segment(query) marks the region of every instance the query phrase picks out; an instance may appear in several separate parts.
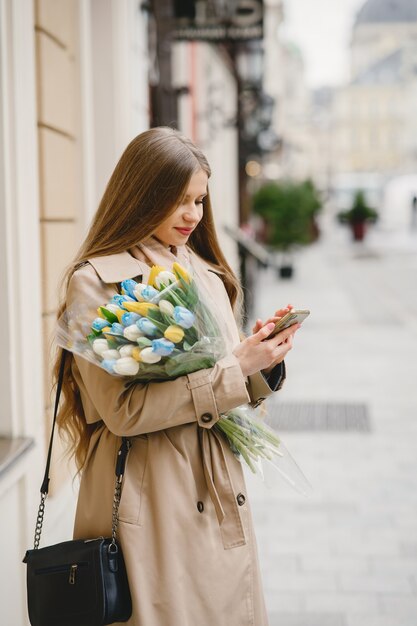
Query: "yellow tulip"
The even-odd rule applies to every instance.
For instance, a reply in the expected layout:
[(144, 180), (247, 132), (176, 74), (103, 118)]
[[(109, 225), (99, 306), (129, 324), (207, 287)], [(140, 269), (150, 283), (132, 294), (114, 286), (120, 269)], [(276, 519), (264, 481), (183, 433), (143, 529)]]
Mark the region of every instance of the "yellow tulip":
[(115, 312), (116, 317), (117, 315), (118, 321), (121, 325), (122, 323), (122, 319), (121, 319), (124, 313), (126, 313), (126, 311), (124, 309), (118, 308)]
[(139, 347), (134, 347), (131, 353), (132, 358), (139, 362), (141, 361), (140, 355), (140, 351), (141, 352)]
[(164, 337), (168, 340), (174, 343), (180, 343), (184, 337), (184, 330), (179, 326), (175, 325), (171, 325), (169, 326), (168, 326), (164, 333)]
[(109, 326), (107, 326), (103, 328), (102, 331), (104, 333), (110, 331), (111, 331), (111, 327)]
[(142, 316), (147, 316), (150, 310), (159, 310), (159, 308), (156, 304), (145, 302), (134, 302), (126, 301), (123, 305), (128, 311), (137, 313)]
[(191, 278), (190, 274), (185, 270), (185, 268), (175, 261), (173, 265), (173, 270), (176, 275), (180, 278), (184, 279), (188, 284), (190, 284), (192, 279)]
[(161, 272), (166, 270), (166, 268), (162, 266), (161, 266), (156, 265), (152, 266), (150, 274), (148, 279), (148, 283), (147, 284), (155, 288), (156, 287), (155, 280), (156, 276)]
[(109, 304), (109, 305), (98, 307), (97, 312), (98, 316), (103, 319), (107, 319), (102, 310), (104, 308), (110, 313), (111, 313), (117, 316), (119, 323), (121, 323), (121, 317), (126, 311), (114, 305)]

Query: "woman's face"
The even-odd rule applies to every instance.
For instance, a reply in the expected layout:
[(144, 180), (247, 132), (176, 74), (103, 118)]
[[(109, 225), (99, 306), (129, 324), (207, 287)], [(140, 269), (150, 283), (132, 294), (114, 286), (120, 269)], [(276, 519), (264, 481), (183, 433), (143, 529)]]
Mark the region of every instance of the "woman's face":
[(207, 194), (207, 189), (208, 177), (205, 171), (201, 170), (193, 174), (190, 180), (184, 196), (180, 203), (174, 212), (168, 216), (164, 222), (154, 231), (154, 235), (164, 244), (178, 246), (186, 244), (187, 240), (202, 218), (203, 214), (203, 199)]

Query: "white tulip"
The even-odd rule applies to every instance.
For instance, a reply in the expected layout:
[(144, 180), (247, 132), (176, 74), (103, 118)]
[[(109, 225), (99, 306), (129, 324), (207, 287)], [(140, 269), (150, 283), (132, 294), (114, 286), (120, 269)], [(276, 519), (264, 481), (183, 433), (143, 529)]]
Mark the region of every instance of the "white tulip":
[(123, 333), (124, 337), (130, 341), (135, 341), (141, 336), (143, 336), (143, 334), (136, 325), (137, 324), (132, 324), (132, 325), (125, 327)]
[(161, 284), (163, 284), (167, 287), (170, 283), (174, 283), (177, 281), (176, 277), (172, 272), (165, 270), (166, 271), (161, 271), (155, 278), (155, 284), (158, 289), (162, 288), (161, 287)]
[(140, 355), (141, 361), (142, 361), (149, 364), (156, 363), (160, 361), (162, 357), (154, 352), (151, 347), (148, 347), (141, 350)]
[(122, 375), (129, 376), (136, 375), (139, 370), (139, 364), (136, 360), (131, 357), (122, 357), (115, 362), (114, 366), (114, 370), (117, 374)]
[(127, 344), (120, 347), (119, 350), (120, 357), (130, 357), (135, 346), (134, 346), (130, 344)]
[(144, 289), (145, 289), (147, 285), (142, 283), (138, 283), (134, 290), (134, 295), (136, 299), (140, 302), (145, 301), (141, 294), (143, 290)]
[(102, 356), (103, 352), (108, 351), (109, 347), (107, 340), (103, 338), (97, 338), (99, 339), (95, 339), (92, 345), (94, 351), (97, 355)]
[(118, 350), (114, 349), (110, 349), (108, 350), (104, 350), (101, 355), (103, 359), (107, 359), (111, 360), (118, 359), (120, 358), (120, 354)]
[(105, 304), (105, 308), (109, 311), (110, 311), (115, 314), (119, 309), (119, 307), (115, 304), (110, 303), (106, 305)]
[(161, 312), (164, 314), (172, 317), (174, 312), (174, 306), (168, 301), (163, 299), (161, 300), (160, 300), (158, 304)]

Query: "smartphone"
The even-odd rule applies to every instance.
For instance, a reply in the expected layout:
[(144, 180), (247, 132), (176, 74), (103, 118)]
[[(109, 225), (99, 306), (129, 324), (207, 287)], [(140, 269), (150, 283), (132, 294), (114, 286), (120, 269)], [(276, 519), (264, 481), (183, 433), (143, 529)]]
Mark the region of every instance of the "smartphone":
[(309, 310), (303, 310), (293, 309), (276, 322), (275, 327), (268, 336), (267, 339), (271, 338), (279, 332), (292, 325), (298, 323), (300, 324), (309, 316), (310, 312)]

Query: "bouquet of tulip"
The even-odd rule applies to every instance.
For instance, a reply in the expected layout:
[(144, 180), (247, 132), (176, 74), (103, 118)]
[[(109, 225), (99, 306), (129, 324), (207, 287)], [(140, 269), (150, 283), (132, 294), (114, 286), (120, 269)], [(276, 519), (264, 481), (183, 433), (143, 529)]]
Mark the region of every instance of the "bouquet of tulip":
[[(156, 265), (152, 267), (147, 285), (131, 279), (121, 282), (121, 293), (112, 294), (106, 303), (92, 313), (88, 303), (78, 303), (72, 308), (66, 310), (58, 322), (57, 344), (106, 370), (109, 374), (139, 381), (169, 380), (212, 366), (225, 355), (225, 344), (218, 321), (206, 304), (191, 273), (175, 262), (171, 271)], [(261, 460), (273, 463), (292, 486), (303, 493), (306, 480), (273, 430), (246, 408), (240, 407), (222, 415), (213, 427), (225, 437), (237, 458), (244, 461), (254, 473), (262, 473)], [(291, 465), (289, 474), (296, 468), (295, 483), (282, 467), (282, 463), (289, 460)]]
[(88, 320), (80, 307), (65, 312), (58, 324), (58, 344), (98, 365), (114, 376), (128, 376), (138, 381), (167, 380), (205, 368), (211, 367), (225, 354), (225, 347), (217, 321), (203, 301), (192, 275), (175, 262), (171, 272), (160, 266), (153, 266), (147, 284), (139, 283), (131, 279), (121, 282), (121, 294), (113, 294), (109, 301), (97, 309), (97, 318)]

